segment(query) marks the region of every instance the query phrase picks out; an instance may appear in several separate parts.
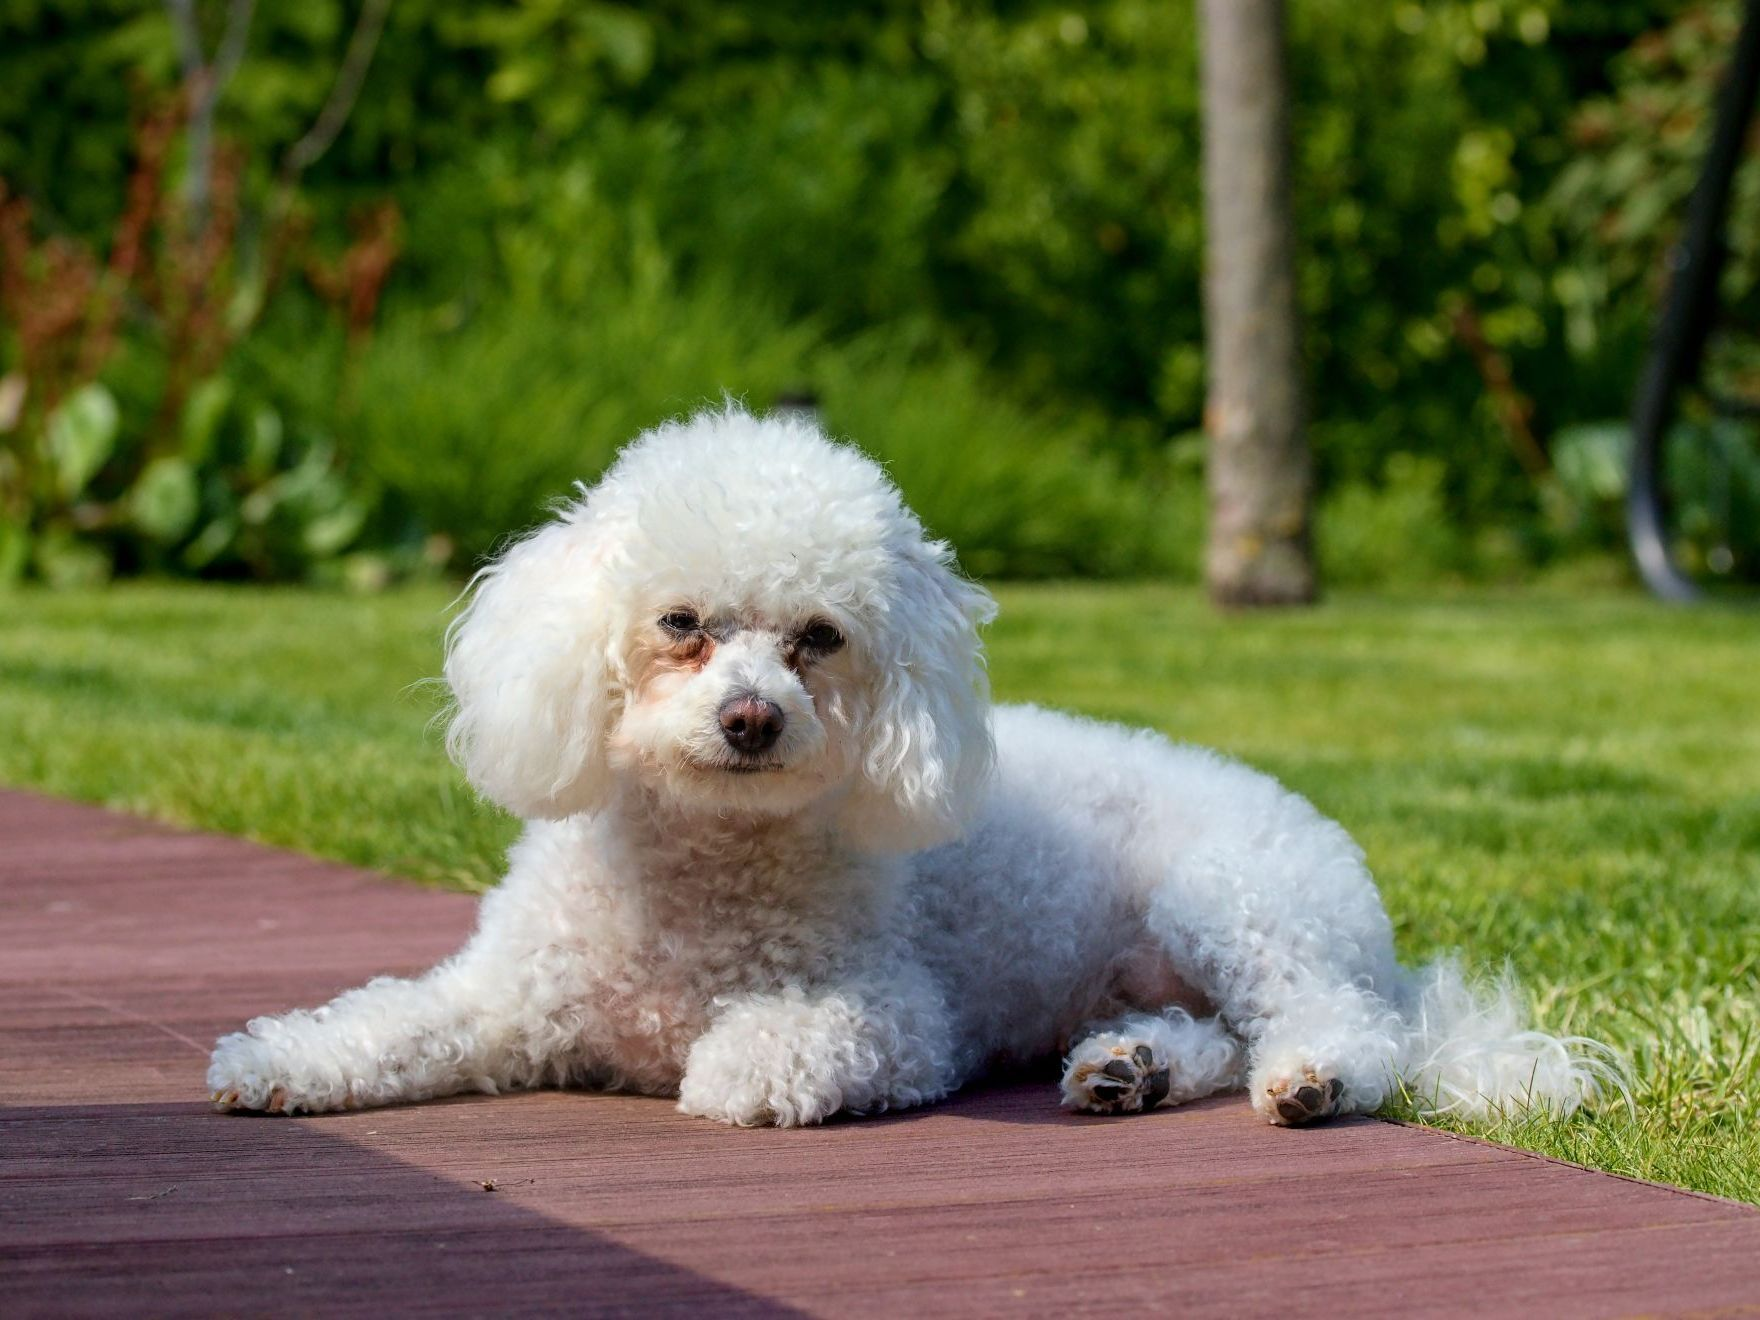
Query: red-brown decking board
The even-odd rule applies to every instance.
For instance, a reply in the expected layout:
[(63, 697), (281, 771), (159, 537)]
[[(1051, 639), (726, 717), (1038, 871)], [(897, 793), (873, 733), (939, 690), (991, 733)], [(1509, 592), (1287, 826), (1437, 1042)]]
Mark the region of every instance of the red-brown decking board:
[(551, 1092), (299, 1119), (228, 1116), (209, 1111), (202, 1082), (210, 1042), (251, 1015), (315, 1003), (375, 972), (415, 970), (455, 947), (472, 924), (473, 902), (288, 854), (29, 795), (0, 792), (0, 1314), (400, 1313), (405, 1311), (873, 1315), (1106, 1314), (1185, 1311), (1235, 1315), (1489, 1314), (1594, 1315), (1760, 1309), (1760, 1211), (1711, 1198), (1607, 1176), (1487, 1144), (1360, 1118), (1293, 1132), (1262, 1125), (1238, 1096), (1124, 1120), (1063, 1115), (1049, 1081), (984, 1088), (921, 1112), (794, 1131), (734, 1130), (678, 1115), (666, 1100)]

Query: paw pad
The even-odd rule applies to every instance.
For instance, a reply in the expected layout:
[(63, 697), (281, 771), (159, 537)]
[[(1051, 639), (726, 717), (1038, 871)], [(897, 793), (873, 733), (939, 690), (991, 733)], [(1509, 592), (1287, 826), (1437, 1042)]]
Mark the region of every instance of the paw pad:
[(1301, 1080), (1279, 1080), (1268, 1085), (1265, 1092), (1269, 1110), (1276, 1115), (1272, 1121), (1281, 1125), (1292, 1126), (1304, 1125), (1334, 1116), (1339, 1112), (1344, 1086), (1338, 1078), (1323, 1079), (1312, 1069), (1306, 1070)]
[(1137, 1113), (1153, 1109), (1169, 1096), (1171, 1088), (1171, 1069), (1166, 1063), (1158, 1061), (1152, 1048), (1146, 1044), (1137, 1044), (1127, 1052), (1117, 1046), (1105, 1062), (1081, 1061), (1072, 1064), (1064, 1084), (1066, 1103), (1082, 1112), (1097, 1114)]

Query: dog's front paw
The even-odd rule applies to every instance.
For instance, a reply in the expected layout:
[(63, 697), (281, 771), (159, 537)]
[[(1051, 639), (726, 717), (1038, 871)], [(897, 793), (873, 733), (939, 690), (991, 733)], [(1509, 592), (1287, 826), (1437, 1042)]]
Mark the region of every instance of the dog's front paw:
[(219, 1040), (210, 1063), (207, 1078), (211, 1101), (217, 1109), (278, 1113), (287, 1111), (288, 1089), (265, 1042), (247, 1033), (234, 1033)]
[(843, 1107), (845, 1096), (831, 1069), (816, 1068), (807, 1053), (790, 1045), (779, 1033), (737, 1030), (725, 1025), (699, 1039), (689, 1053), (680, 1086), (679, 1108), (682, 1112), (738, 1126), (796, 1126), (820, 1123)]
[(796, 1126), (820, 1123), (843, 1107), (841, 1092), (834, 1084), (807, 1076), (767, 1075), (755, 1066), (735, 1067), (704, 1066), (693, 1061), (680, 1083), (679, 1111), (737, 1126)]
[(335, 1068), (299, 1058), (283, 1040), (268, 1038), (278, 1035), (276, 1019), (260, 1019), (249, 1024), (247, 1031), (225, 1036), (217, 1043), (206, 1078), (211, 1102), (218, 1110), (272, 1113), (318, 1112), (353, 1107), (348, 1082)]

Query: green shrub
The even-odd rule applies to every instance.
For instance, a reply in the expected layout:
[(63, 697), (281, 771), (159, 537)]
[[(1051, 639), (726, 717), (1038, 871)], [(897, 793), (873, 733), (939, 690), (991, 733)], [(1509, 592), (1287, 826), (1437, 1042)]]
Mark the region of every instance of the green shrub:
[(818, 396), (828, 430), (854, 440), (885, 463), (934, 532), (953, 541), (972, 571), (1001, 577), (1190, 575), (1199, 532), (1197, 479), (1154, 463), (1127, 475), (1114, 458), (1121, 426), (1097, 413), (1022, 405), (966, 352), (939, 336), (897, 322), (862, 336), (832, 335), (819, 321), (792, 316), (744, 282), (682, 270), (614, 174), (578, 166), (534, 175), (519, 174), (499, 153), (484, 153), (471, 190), (461, 178), (446, 181), (444, 213), (470, 212), (474, 271), (458, 296), (436, 307), (414, 296), (394, 301), (372, 339), (352, 355), (306, 347), (272, 369), (282, 395), (294, 388), (298, 362), (328, 362), (342, 377), (330, 423), (359, 477), (380, 493), (379, 538), (408, 546), (442, 536), (451, 565), (467, 569), (581, 481), (593, 480), (624, 441), (659, 421), (732, 396), (761, 411), (787, 392)]
[[(1666, 438), (1662, 468), (1673, 555), (1684, 571), (1712, 582), (1760, 579), (1760, 429), (1751, 422), (1693, 414), (1678, 419)], [(1553, 508), (1556, 534), (1573, 539), (1578, 550), (1617, 540), (1623, 528), (1631, 441), (1626, 423), (1610, 421), (1568, 428), (1556, 438), (1554, 452), (1560, 501)]]
[(1382, 483), (1348, 482), (1330, 492), (1320, 508), (1317, 537), (1323, 580), (1332, 585), (1405, 585), (1427, 582), (1465, 571), (1469, 566), (1469, 553), (1446, 513), (1443, 489), (1445, 474), (1443, 463), (1435, 458), (1398, 453), (1388, 460)]
[(1030, 411), (1008, 404), (972, 361), (877, 337), (843, 345), (828, 343), (723, 290), (628, 289), (608, 281), (580, 311), (537, 300), (498, 305), (441, 334), (422, 309), (395, 310), (355, 367), (348, 410), (337, 419), (361, 474), (385, 495), (380, 518), (414, 536), (444, 536), (453, 565), (466, 569), (582, 481), (593, 481), (623, 442), (659, 421), (732, 396), (763, 410), (784, 394), (808, 389), (821, 397), (826, 428), (861, 445), (885, 464), (933, 531), (953, 541), (971, 572), (1005, 577), (1190, 575), (1198, 530), (1198, 484), (1126, 480), (1098, 450), (1099, 425)]
[(28, 462), (16, 487), (27, 501), (0, 515), (0, 585), (29, 575), (60, 587), (103, 582), (119, 571), (293, 580), (314, 576), (317, 566), (340, 555), (358, 538), (371, 512), (371, 501), (347, 481), (328, 439), (303, 428), (291, 429), (273, 404), (239, 398), (232, 378), (218, 374), (196, 385), (182, 411), (174, 444), (164, 444), (150, 423), (125, 411), (108, 385), (97, 380), (83, 385), (48, 411), (40, 427), (27, 428), (4, 457)]
[(894, 345), (874, 341), (820, 353), (812, 382), (823, 393), (826, 421), (832, 432), (851, 437), (886, 464), (908, 501), (934, 533), (953, 542), (969, 572), (994, 577), (1194, 577), (1203, 524), (1201, 484), (1195, 475), (1177, 473), (1166, 463), (1130, 479), (1108, 455), (1105, 421), (1021, 408), (1004, 397), (969, 358), (947, 355), (922, 363)]
[(457, 328), (436, 331), (433, 313), (418, 307), (395, 310), (358, 362), (351, 386), (352, 407), (337, 423), (349, 438), (360, 473), (386, 494), (386, 514), (453, 541), (452, 562), (466, 567), (488, 553), (499, 540), (530, 525), (577, 481), (595, 478), (619, 445), (647, 426), (727, 394), (768, 401), (799, 380), (810, 332), (777, 324), (732, 295), (711, 288), (688, 293), (608, 289), (585, 307), (570, 310), (545, 301), (511, 300), (482, 309)]
[(175, 112), (162, 108), (140, 124), (128, 203), (105, 250), (42, 229), (31, 200), (12, 196), (0, 181), (0, 520), (0, 585), (29, 575), (59, 586), (90, 585), (121, 571), (296, 579), (345, 550), (363, 531), (371, 504), (349, 479), (310, 408), (293, 413), (246, 381), (233, 350), (252, 327), (259, 284), (243, 271), (236, 242), (237, 175), (217, 168), (204, 222), (165, 186), (165, 151), (174, 133)]

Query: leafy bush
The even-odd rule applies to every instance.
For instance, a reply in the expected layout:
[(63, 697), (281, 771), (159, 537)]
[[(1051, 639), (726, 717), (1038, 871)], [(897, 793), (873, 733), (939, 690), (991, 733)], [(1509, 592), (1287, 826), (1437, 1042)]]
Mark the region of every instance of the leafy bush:
[(530, 525), (550, 502), (569, 493), (574, 482), (595, 477), (622, 443), (645, 427), (728, 392), (768, 402), (797, 381), (809, 335), (759, 315), (743, 301), (711, 288), (682, 294), (667, 291), (606, 289), (590, 306), (572, 310), (547, 300), (510, 299), (482, 309), (456, 328), (436, 332), (431, 311), (416, 307), (394, 310), (355, 368), (352, 409), (337, 422), (347, 432), (360, 473), (385, 493), (387, 519), (450, 539), (449, 559), (465, 568), (489, 552), (498, 540)]
[[(1665, 440), (1662, 481), (1667, 492), (1673, 556), (1684, 571), (1712, 582), (1760, 579), (1760, 429), (1750, 422), (1692, 414), (1678, 419)], [(1581, 545), (1604, 544), (1621, 533), (1629, 473), (1630, 435), (1626, 423), (1612, 421), (1569, 428), (1558, 435), (1554, 448), (1560, 492), (1565, 502), (1557, 515)]]
[(58, 586), (88, 585), (125, 570), (296, 580), (349, 546), (362, 531), (371, 507), (345, 481), (328, 440), (308, 433), (292, 433), (273, 405), (238, 401), (229, 377), (215, 376), (196, 387), (183, 411), (173, 445), (155, 444), (137, 417), (125, 424), (124, 409), (107, 385), (94, 381), (82, 386), (48, 412), (39, 431), (10, 452), (16, 479), (36, 496), (24, 512), (0, 515), (0, 585), (30, 574)]
[[(121, 343), (102, 363), (32, 357), (29, 299), (10, 298), (0, 337), (1, 562), (58, 577), (96, 571), (90, 548), (121, 570), (372, 577), (438, 561), (464, 566), (647, 422), (731, 390), (760, 406), (787, 389), (817, 388), (830, 422), (883, 452), (926, 515), (988, 573), (1191, 573), (1199, 550), (1200, 484), (1185, 443), (1203, 409), (1196, 36), (1193, 7), (1140, 0), (1012, 4), (591, 3), (399, 0), (348, 127), (304, 180), (283, 234), (260, 223), (289, 147), (323, 104), (359, 7), (346, 0), (259, 9), (242, 66), (220, 96), (216, 194), (241, 216), (200, 289), (218, 352), (195, 351), (165, 304), (145, 316), (99, 275), (89, 324), (112, 324)], [(1736, 0), (1432, 0), (1428, 3), (1290, 0), (1296, 189), (1314, 438), (1326, 506), (1325, 551), (1341, 580), (1492, 571), (1619, 543), (1610, 504), (1572, 496), (1573, 427), (1623, 413), (1653, 312), (1660, 258), (1697, 162)], [(130, 119), (182, 81), (170, 11), (113, 0), (0, 0), (0, 176), (38, 205), (39, 230), (110, 263), (142, 168)], [(111, 456), (72, 503), (19, 494), (57, 401), (90, 384), (107, 391), (118, 415)], [(213, 449), (186, 472), (181, 436), (199, 386), (224, 399)], [(1731, 306), (1752, 313), (1755, 226), (1738, 219)], [(1760, 353), (1731, 354), (1719, 369), (1734, 384), (1760, 381)], [(275, 514), (252, 523), (244, 502), (273, 479)], [(1742, 216), (1760, 202), (1753, 163), (1738, 182)], [(244, 463), (278, 434), (272, 473)], [(197, 0), (210, 39), (227, 6)], [(170, 143), (158, 168), (180, 177), (184, 148)], [(372, 308), (395, 255), (382, 325)]]
[(1329, 493), (1320, 510), (1317, 537), (1323, 580), (1336, 585), (1390, 584), (1409, 585), (1460, 573), (1471, 567), (1468, 551), (1446, 513), (1444, 495), (1445, 467), (1439, 459), (1398, 453), (1389, 460), (1379, 486), (1357, 481), (1347, 482)]
[(626, 439), (662, 419), (733, 395), (762, 410), (785, 394), (809, 391), (820, 399), (827, 429), (854, 440), (886, 464), (928, 526), (955, 543), (970, 571), (1012, 577), (1190, 574), (1201, 506), (1197, 484), (1128, 480), (1098, 452), (1101, 424), (1011, 407), (970, 359), (883, 335), (840, 344), (783, 321), (759, 304), (712, 284), (680, 289), (657, 267), (640, 280), (621, 281), (609, 269), (578, 305), (551, 290), (488, 306), (442, 333), (419, 306), (394, 310), (355, 366), (348, 409), (335, 421), (361, 471), (385, 496), (380, 518), (412, 535), (443, 533), (452, 565), (466, 569), (580, 481), (594, 479)]
[(811, 380), (823, 395), (826, 421), (832, 432), (850, 436), (887, 465), (907, 500), (934, 533), (953, 542), (969, 572), (995, 577), (1194, 577), (1203, 524), (1202, 486), (1197, 473), (1165, 463), (1128, 478), (1107, 454), (1107, 422), (1010, 405), (970, 359), (945, 355), (920, 363), (898, 346), (879, 340), (819, 354)]
[[(1582, 356), (1589, 356), (1607, 341), (1648, 335), (1648, 313), (1665, 280), (1665, 254), (1680, 232), (1688, 198), (1702, 169), (1717, 94), (1741, 21), (1741, 6), (1734, 0), (1689, 5), (1674, 21), (1642, 37), (1611, 63), (1612, 92), (1589, 99), (1575, 110), (1568, 128), (1574, 152), (1559, 171), (1544, 201), (1563, 247), (1551, 285), (1566, 314), (1571, 345)], [(1760, 212), (1760, 157), (1750, 156), (1737, 173), (1726, 237), (1729, 256), (1722, 290), (1730, 322), (1751, 327), (1760, 313), (1760, 231), (1750, 220)]]
[(142, 124), (129, 200), (104, 258), (66, 237), (36, 238), (30, 205), (0, 192), (0, 307), (7, 315), (16, 363), (0, 379), (0, 585), (30, 574), (57, 585), (89, 584), (122, 570), (296, 578), (358, 537), (370, 510), (343, 477), (328, 439), (302, 418), (289, 421), (271, 400), (241, 391), (228, 361), (255, 301), (235, 262), (236, 174), (218, 168), (205, 225), (160, 187), (171, 122), (162, 114)]

